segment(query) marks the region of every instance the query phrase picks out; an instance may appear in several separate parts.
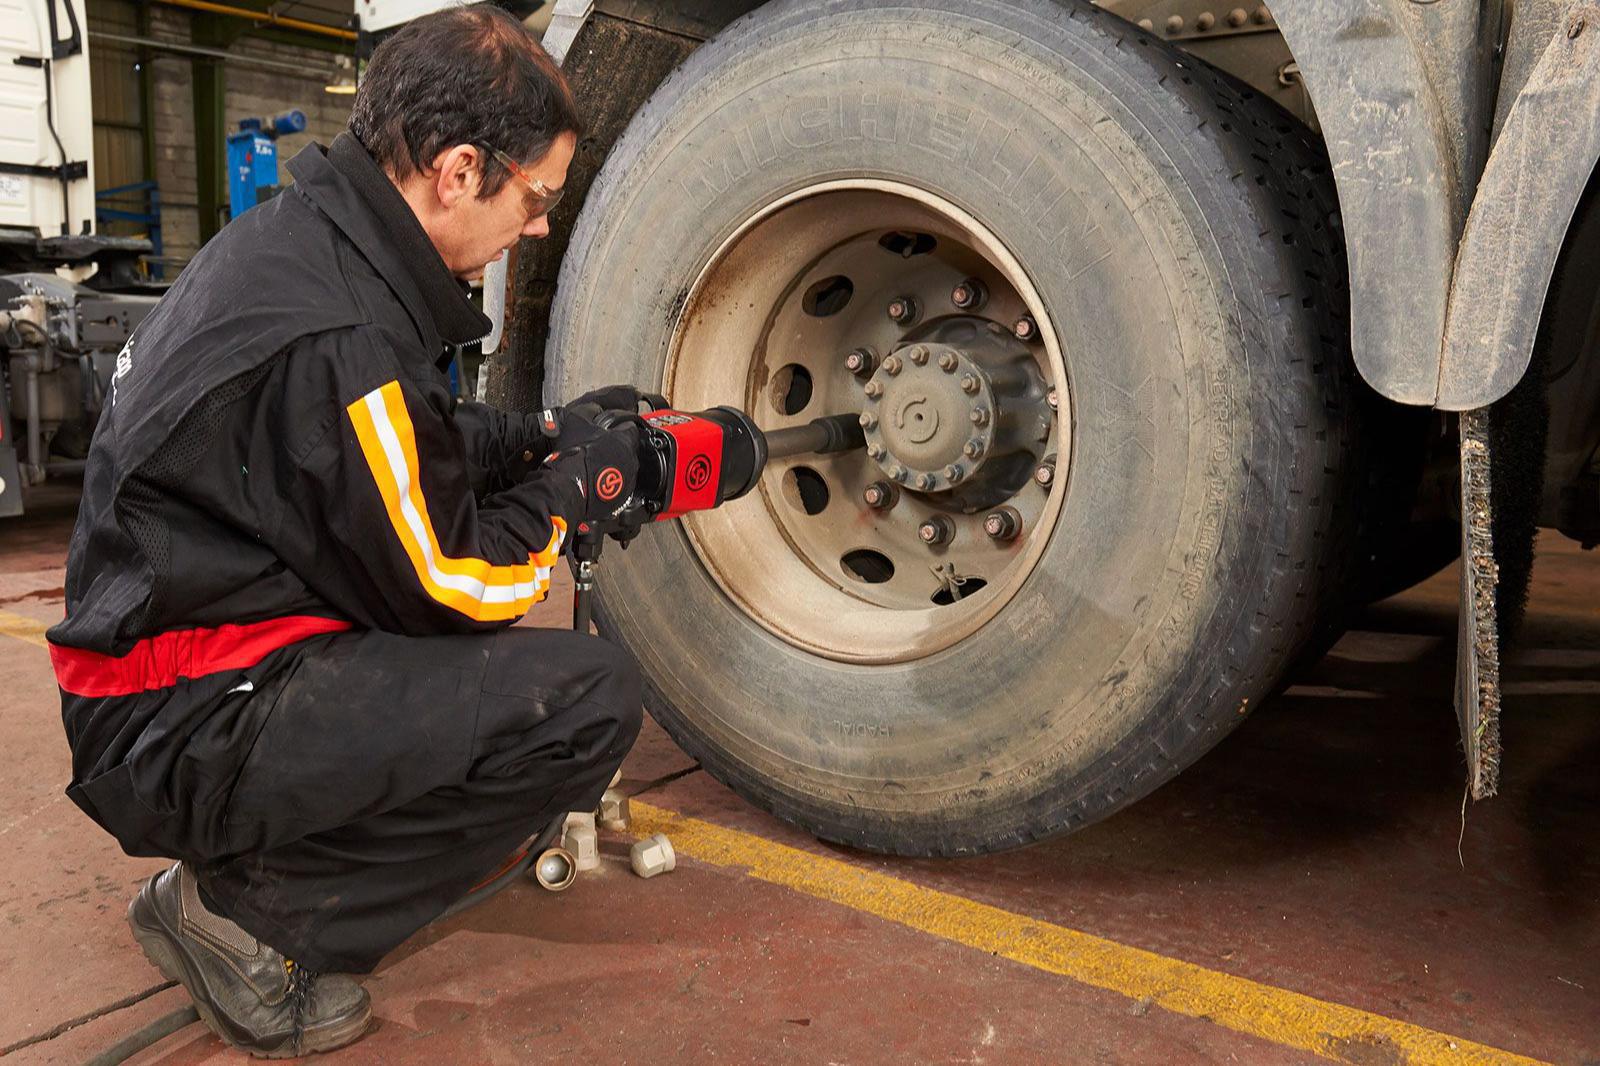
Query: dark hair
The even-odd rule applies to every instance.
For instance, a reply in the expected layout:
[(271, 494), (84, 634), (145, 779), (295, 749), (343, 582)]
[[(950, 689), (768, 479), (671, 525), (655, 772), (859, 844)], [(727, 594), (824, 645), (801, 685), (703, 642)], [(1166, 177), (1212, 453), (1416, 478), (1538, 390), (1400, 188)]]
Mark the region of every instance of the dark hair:
[[(348, 127), (380, 166), (402, 181), (414, 173), (425, 172), (440, 153), (460, 144), (497, 148), (519, 162), (538, 160), (562, 133), (582, 134), (582, 124), (567, 80), (533, 34), (512, 15), (488, 3), (444, 9), (414, 20), (378, 46), (360, 80)], [(509, 171), (485, 151), (480, 198), (497, 194), (509, 177)]]

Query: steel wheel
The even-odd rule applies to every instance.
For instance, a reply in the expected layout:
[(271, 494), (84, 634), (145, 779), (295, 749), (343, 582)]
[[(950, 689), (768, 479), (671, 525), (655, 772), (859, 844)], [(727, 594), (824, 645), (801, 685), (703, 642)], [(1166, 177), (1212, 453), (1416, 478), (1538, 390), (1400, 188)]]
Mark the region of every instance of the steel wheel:
[(739, 397), (763, 429), (784, 428), (824, 414), (859, 412), (869, 445), (864, 452), (776, 460), (751, 498), (684, 522), (699, 556), (729, 595), (770, 632), (819, 655), (854, 662), (904, 661), (942, 651), (993, 618), (1034, 567), (1059, 514), (1070, 458), (1070, 395), (1055, 334), (1030, 280), (998, 240), (956, 205), (910, 185), (881, 181), (823, 183), (785, 197), (756, 214), (719, 250), (690, 292), (669, 356), (666, 387), (676, 406), (689, 410)]

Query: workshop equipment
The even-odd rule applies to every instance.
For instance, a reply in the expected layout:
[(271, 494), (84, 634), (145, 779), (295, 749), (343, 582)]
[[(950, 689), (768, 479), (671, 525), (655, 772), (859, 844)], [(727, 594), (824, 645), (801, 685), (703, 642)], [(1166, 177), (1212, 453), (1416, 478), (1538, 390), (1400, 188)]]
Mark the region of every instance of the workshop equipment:
[(227, 137), (226, 153), (229, 181), (230, 217), (235, 219), (252, 207), (269, 199), (280, 191), (276, 142), (280, 136), (303, 132), (307, 127), (307, 118), (303, 110), (293, 109), (268, 119), (248, 118), (240, 121), (238, 130)]

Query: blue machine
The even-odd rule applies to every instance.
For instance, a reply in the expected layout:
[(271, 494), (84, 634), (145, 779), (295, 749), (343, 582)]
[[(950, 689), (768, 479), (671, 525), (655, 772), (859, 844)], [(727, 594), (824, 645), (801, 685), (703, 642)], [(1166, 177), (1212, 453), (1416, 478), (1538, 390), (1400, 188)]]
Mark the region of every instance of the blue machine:
[(294, 109), (267, 120), (254, 118), (241, 120), (239, 131), (229, 135), (227, 141), (227, 158), (229, 173), (230, 216), (234, 218), (279, 192), (278, 163), (275, 141), (279, 136), (305, 131), (308, 119), (302, 110)]

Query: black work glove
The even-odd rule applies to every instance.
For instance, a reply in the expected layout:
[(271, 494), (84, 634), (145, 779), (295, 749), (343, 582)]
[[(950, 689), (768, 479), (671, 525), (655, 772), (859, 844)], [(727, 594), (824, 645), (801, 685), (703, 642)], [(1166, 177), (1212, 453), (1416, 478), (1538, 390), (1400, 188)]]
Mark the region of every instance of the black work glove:
[(604, 412), (612, 411), (636, 414), (645, 394), (630, 385), (614, 385), (592, 390), (582, 395), (564, 407), (548, 408), (541, 412), (541, 430), (551, 442), (551, 453), (560, 452), (588, 443), (601, 432), (595, 424)]
[(562, 408), (563, 413), (577, 415), (591, 422), (595, 422), (603, 411), (616, 411), (637, 414), (639, 406), (645, 397), (640, 390), (630, 385), (612, 385), (595, 389), (585, 393)]
[(637, 484), (639, 439), (638, 427), (632, 423), (625, 423), (611, 429), (601, 430), (589, 424), (594, 435), (584, 442), (551, 454), (544, 463), (552, 473), (575, 482), (582, 497), (582, 514), (566, 516), (569, 520), (594, 523), (615, 517), (625, 507)]

